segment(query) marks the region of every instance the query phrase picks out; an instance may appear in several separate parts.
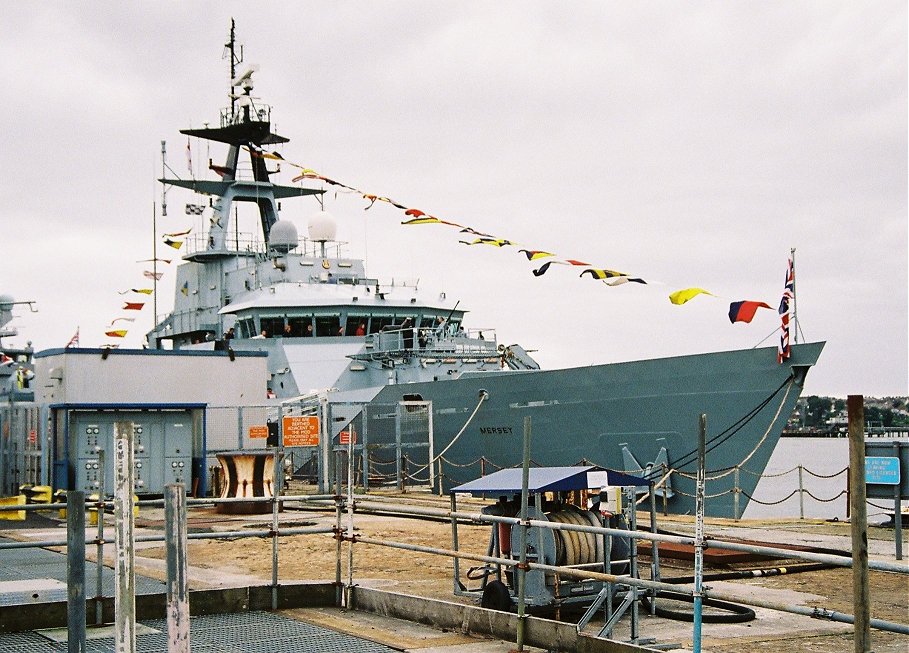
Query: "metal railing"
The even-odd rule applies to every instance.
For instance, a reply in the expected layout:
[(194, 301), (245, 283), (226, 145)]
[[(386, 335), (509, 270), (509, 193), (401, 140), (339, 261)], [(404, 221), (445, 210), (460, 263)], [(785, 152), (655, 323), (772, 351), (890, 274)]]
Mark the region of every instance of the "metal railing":
[[(273, 546), (272, 573), (273, 609), (277, 609), (279, 540), (284, 537), (315, 534), (333, 534), (335, 538), (337, 605), (346, 605), (353, 582), (352, 548), (358, 544), (385, 547), (404, 551), (417, 552), (516, 568), (519, 564), (518, 560), (373, 537), (354, 527), (356, 512), (381, 511), (405, 518), (424, 518), (428, 516), (474, 524), (505, 524), (562, 531), (569, 531), (695, 546), (694, 537), (529, 519), (491, 515), (480, 512), (460, 511), (377, 501), (363, 495), (354, 495), (349, 486), (347, 494), (293, 495), (236, 499), (184, 499), (187, 508), (209, 507), (219, 504), (259, 502), (272, 505), (272, 520), (268, 528), (221, 531), (213, 533), (189, 533), (185, 536), (190, 540), (256, 538), (271, 539)], [(71, 533), (65, 538), (16, 542), (0, 542), (0, 549), (62, 547), (97, 546), (99, 551), (98, 578), (95, 599), (102, 599), (100, 577), (103, 572), (103, 548), (112, 544), (104, 535), (103, 513), (115, 505), (112, 500), (84, 501), (84, 508), (97, 511), (99, 517), (96, 536), (82, 540)], [(588, 579), (658, 591), (670, 591), (677, 595), (693, 596), (694, 588), (689, 584), (674, 584), (584, 569), (527, 562), (526, 567), (570, 578)], [(853, 565), (852, 557), (741, 543), (709, 537), (709, 548), (746, 552), (784, 559), (794, 559), (849, 568)], [(701, 592), (703, 598), (713, 599), (846, 623), (854, 623), (851, 615), (818, 607), (812, 608), (775, 602), (751, 596), (739, 596), (727, 591), (708, 589)], [(289, 502), (309, 503), (336, 512), (335, 523), (330, 526), (282, 527), (278, 519), (279, 504)], [(71, 514), (75, 503), (56, 503), (19, 506), (0, 506), (0, 511), (20, 510), (37, 511), (68, 509)], [(867, 566), (872, 570), (909, 576), (909, 566), (872, 559)], [(909, 634), (909, 625), (871, 619), (871, 626), (880, 630)], [(165, 499), (137, 501), (137, 507), (167, 507), (175, 495), (170, 491)], [(342, 542), (348, 542), (348, 584), (342, 584)], [(167, 535), (134, 535), (134, 542), (166, 542)], [(100, 600), (96, 600), (96, 623), (100, 618)], [(342, 526), (342, 517), (347, 514), (348, 526)], [(71, 491), (67, 496), (83, 494)]]

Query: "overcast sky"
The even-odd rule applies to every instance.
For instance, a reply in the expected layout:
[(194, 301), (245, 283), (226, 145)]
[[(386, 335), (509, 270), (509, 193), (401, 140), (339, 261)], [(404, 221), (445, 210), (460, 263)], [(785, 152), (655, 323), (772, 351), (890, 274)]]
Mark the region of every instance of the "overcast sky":
[[(1, 293), (36, 302), (39, 313), (17, 310), (18, 344), (30, 338), (38, 350), (64, 346), (79, 327), (82, 346), (100, 346), (110, 321), (122, 315), (119, 291), (144, 285), (140, 260), (151, 256), (153, 206), (160, 203), (160, 140), (166, 140), (172, 168), (186, 176), (185, 141), (178, 129), (216, 123), (227, 98), (227, 62), (221, 58), (232, 15), (248, 62), (261, 65), (254, 94), (273, 106), (275, 130), (291, 139), (283, 156), (352, 186), (525, 245), (629, 273), (652, 282), (611, 288), (562, 266), (538, 278), (516, 250), (460, 246), (457, 232), (441, 226), (401, 226), (401, 211), (348, 194), (328, 193), (325, 201), (353, 255), (366, 256), (371, 277), (412, 277), (461, 301), (469, 326), (495, 328), (500, 342), (522, 344), (547, 368), (743, 348), (775, 345), (779, 302), (789, 250), (796, 248), (799, 339), (828, 341), (820, 362), (808, 376), (807, 394), (907, 395), (907, 6), (904, 1), (824, 2), (255, 2), (74, 2), (4, 3), (0, 9), (4, 144), (0, 149)], [(172, 190), (158, 231), (179, 231), (194, 224), (182, 209), (194, 196)], [(319, 207), (311, 198), (283, 202), (282, 216), (301, 227)], [(751, 324), (728, 322), (730, 301), (767, 301)], [(715, 293), (674, 307), (667, 294), (693, 285)], [(146, 306), (124, 342), (139, 347), (153, 318)], [(224, 150), (192, 142), (195, 164), (223, 160)], [(172, 305), (174, 272), (171, 268), (159, 287), (158, 314)], [(287, 166), (277, 180), (289, 184), (294, 171)]]

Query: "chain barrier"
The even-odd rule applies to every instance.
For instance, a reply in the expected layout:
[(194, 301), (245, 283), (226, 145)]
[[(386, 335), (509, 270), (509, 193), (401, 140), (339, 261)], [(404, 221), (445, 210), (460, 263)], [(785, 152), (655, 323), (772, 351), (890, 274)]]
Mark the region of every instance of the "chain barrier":
[(458, 468), (464, 468), (473, 466), (479, 463), (485, 459), (480, 458), (468, 463), (459, 464), (452, 461), (443, 457), (438, 459), (443, 462), (448, 466)]
[(387, 466), (396, 465), (397, 461), (393, 460), (389, 461), (383, 461), (377, 460), (368, 455), (367, 459), (370, 466)]
[(797, 466), (786, 471), (774, 474), (763, 474), (752, 471), (744, 468), (740, 468), (740, 471), (748, 474), (752, 476), (756, 476), (760, 478), (772, 478), (781, 477), (789, 474), (799, 469), (799, 467)]
[[(828, 498), (818, 497), (806, 488), (797, 488), (781, 499), (770, 501), (758, 500), (741, 488), (734, 487), (717, 493), (705, 494), (705, 498), (712, 499), (739, 492), (750, 501), (760, 505), (768, 506), (779, 505), (801, 493), (820, 503), (830, 503), (848, 494), (848, 490), (843, 490), (834, 496)], [(779, 478), (801, 470), (818, 479), (830, 479), (838, 477), (848, 471), (848, 467), (832, 474), (820, 474), (802, 466), (797, 466), (782, 472), (771, 474), (761, 474), (742, 468), (738, 470), (761, 479)], [(463, 469), (480, 465), (485, 472), (487, 465), (496, 471), (506, 468), (483, 456), (472, 461), (464, 463), (457, 463), (443, 456), (435, 458), (449, 468)], [(671, 477), (675, 475), (695, 481), (696, 476), (676, 469), (669, 469), (653, 488), (658, 489), (671, 481)], [(403, 475), (411, 482), (427, 484), (430, 480), (416, 475), (428, 468), (424, 464), (412, 473), (405, 471)], [(395, 465), (397, 461), (377, 461), (368, 456), (369, 463), (374, 466), (386, 466)], [(734, 472), (736, 468), (731, 468), (721, 474), (708, 477), (708, 480), (716, 480), (725, 477)], [(591, 465), (598, 466), (597, 462), (584, 458), (577, 462), (575, 466)], [(674, 487), (673, 491), (684, 497), (695, 498), (694, 494), (687, 493)], [(451, 477), (440, 469), (437, 475), (440, 480)], [(877, 505), (869, 501), (869, 505), (886, 511), (886, 507)], [(539, 466), (538, 462), (531, 460), (531, 466)], [(635, 502), (640, 504), (647, 495)]]
[(823, 479), (827, 479), (834, 478), (848, 471), (849, 467), (846, 467), (832, 475), (823, 475), (815, 473), (806, 468), (803, 468), (805, 472), (817, 478)]
[[(734, 489), (728, 490), (713, 494), (709, 494), (705, 493), (704, 496), (705, 499), (711, 499), (720, 497), (734, 492)], [(690, 498), (696, 498), (696, 494), (690, 494), (682, 491), (674, 487), (673, 491), (678, 494)]]
[(809, 490), (804, 490), (805, 494), (806, 494), (815, 500), (819, 502), (826, 503), (832, 502), (840, 497), (848, 494), (846, 490), (843, 490), (838, 494), (831, 498), (825, 499), (820, 498), (811, 493)]
[(767, 506), (780, 504), (786, 501), (797, 494), (800, 490), (795, 489), (788, 495), (780, 500), (767, 502), (756, 499), (745, 491), (741, 489), (741, 493), (750, 500), (758, 504)]
[(485, 456), (478, 460), (483, 462), (483, 464), (488, 465), (492, 467), (497, 471), (503, 469), (504, 467), (496, 464), (496, 463), (488, 459)]

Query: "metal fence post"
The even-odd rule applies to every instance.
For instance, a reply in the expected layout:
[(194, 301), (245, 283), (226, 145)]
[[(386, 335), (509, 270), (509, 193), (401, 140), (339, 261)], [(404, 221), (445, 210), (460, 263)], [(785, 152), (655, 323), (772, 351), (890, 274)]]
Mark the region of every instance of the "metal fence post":
[(800, 464), (798, 467), (799, 501), (800, 513), (800, 519), (804, 519), (804, 495), (803, 472), (803, 466)]
[(165, 540), (167, 571), (167, 607), (168, 653), (190, 653), (190, 619), (187, 571), (187, 549), (186, 494), (185, 487), (181, 484), (173, 484), (165, 486)]
[(665, 476), (668, 472), (667, 465), (666, 463), (661, 463), (663, 477), (666, 477), (666, 481), (663, 486), (663, 490), (662, 501), (663, 508), (662, 512), (664, 516), (668, 516), (668, 489), (671, 478)]
[(524, 650), (524, 633), (526, 621), (525, 607), (527, 539), (528, 522), (528, 498), (531, 426), (531, 420), (530, 416), (524, 416), (523, 427), (522, 486), (520, 515), (521, 521), (519, 536), (520, 548), (519, 557), (520, 563), (518, 567), (518, 597), (516, 635), (516, 642), (519, 652)]
[(435, 475), (435, 467), (433, 461), (435, 454), (434, 436), (433, 415), (432, 403), (428, 401), (428, 421), (427, 425), (429, 445), (428, 458), (428, 473), (429, 477), (430, 493), (434, 490), (436, 478)]
[[(901, 498), (901, 485), (897, 483), (894, 487), (894, 534), (896, 554), (896, 560), (902, 560), (902, 521)], [(899, 441), (893, 440), (894, 455), (899, 461), (901, 444)]]
[(848, 521), (851, 515), (851, 506), (852, 502), (851, 498), (852, 492), (852, 476), (851, 463), (846, 469), (846, 512), (845, 516)]
[(733, 495), (734, 509), (733, 514), (735, 522), (740, 520), (740, 495), (741, 491), (740, 480), (740, 466), (736, 465), (734, 472), (734, 482)]
[(344, 602), (345, 607), (350, 608), (353, 583), (353, 563), (354, 531), (354, 444), (355, 436), (352, 429), (348, 442), (348, 449), (347, 453), (348, 459), (348, 481), (346, 505), (347, 511), (348, 562), (348, 577), (347, 590)]
[(693, 626), (693, 653), (701, 653), (703, 562), (704, 540), (704, 525), (706, 470), (706, 444), (707, 414), (701, 414), (699, 422), (698, 443), (698, 461), (696, 491), (696, 513), (694, 591), (693, 595), (694, 603)]
[(85, 562), (85, 496), (83, 491), (67, 491), (67, 529), (68, 533), (67, 558), (67, 610), (68, 624), (67, 647), (68, 653), (84, 653), (86, 649), (86, 602), (85, 581), (86, 577)]
[(368, 447), (368, 406), (364, 404), (362, 411), (362, 449), (362, 485), (364, 493), (369, 493), (369, 470)]
[(282, 462), (283, 452), (283, 442), (279, 440), (279, 444), (274, 448), (273, 461), (272, 502), (272, 586), (271, 590), (272, 596), (272, 610), (278, 610), (278, 566), (279, 562), (278, 545), (278, 533), (279, 523), (278, 516), (280, 505), (280, 499), (283, 477), (283, 466)]
[(116, 565), (115, 570), (116, 581), (115, 604), (115, 649), (117, 653), (135, 653), (136, 646), (135, 635), (135, 589), (134, 556), (133, 481), (134, 475), (133, 422), (116, 422), (114, 426), (115, 446), (115, 462), (114, 469), (115, 477), (114, 500)]
[(106, 472), (105, 453), (103, 449), (98, 449), (98, 457), (100, 473), (99, 479), (98, 498), (96, 505), (97, 528), (96, 543), (96, 576), (95, 609), (95, 624), (99, 626), (103, 623), (103, 576), (104, 566), (103, 562), (104, 546), (104, 539), (103, 535), (105, 516), (105, 484)]
[(395, 415), (395, 425), (396, 479), (396, 485), (399, 492), (403, 490), (402, 461), (402, 446), (401, 423), (401, 407), (400, 403), (396, 406)]
[[(850, 520), (852, 540), (854, 624), (853, 636), (855, 653), (864, 653), (871, 650), (870, 627), (870, 597), (868, 569), (867, 516), (865, 476), (864, 426), (863, 395), (848, 395), (847, 400), (848, 430), (849, 438), (851, 493), (850, 499), (852, 516)], [(895, 515), (895, 519), (899, 519), (900, 515)]]

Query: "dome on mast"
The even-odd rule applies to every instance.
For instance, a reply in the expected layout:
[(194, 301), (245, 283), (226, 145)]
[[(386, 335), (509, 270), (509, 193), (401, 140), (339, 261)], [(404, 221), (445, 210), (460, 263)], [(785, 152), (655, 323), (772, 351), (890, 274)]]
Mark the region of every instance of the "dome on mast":
[(287, 220), (279, 220), (272, 225), (269, 234), (269, 248), (285, 254), (298, 246), (298, 232), (296, 226), (291, 222)]
[(310, 240), (318, 242), (323, 242), (334, 241), (336, 237), (336, 219), (331, 213), (324, 211), (320, 211), (309, 217), (308, 224), (308, 231)]

